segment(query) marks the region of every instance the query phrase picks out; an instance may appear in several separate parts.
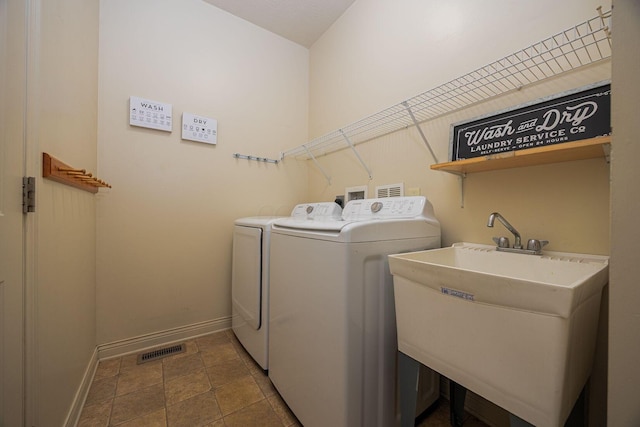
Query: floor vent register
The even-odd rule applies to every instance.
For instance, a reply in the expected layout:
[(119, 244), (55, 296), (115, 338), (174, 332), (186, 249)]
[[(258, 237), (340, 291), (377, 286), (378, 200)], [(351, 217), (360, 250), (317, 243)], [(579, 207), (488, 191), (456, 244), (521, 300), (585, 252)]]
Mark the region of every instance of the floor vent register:
[(162, 348), (139, 354), (137, 358), (137, 364), (140, 364), (160, 359), (169, 356), (186, 352), (186, 345), (184, 344), (174, 345)]

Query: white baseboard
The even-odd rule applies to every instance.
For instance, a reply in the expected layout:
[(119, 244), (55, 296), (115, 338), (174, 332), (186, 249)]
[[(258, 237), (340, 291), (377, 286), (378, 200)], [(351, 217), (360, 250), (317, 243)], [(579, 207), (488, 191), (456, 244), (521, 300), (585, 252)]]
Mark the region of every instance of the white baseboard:
[(197, 323), (167, 330), (99, 345), (97, 346), (98, 360), (102, 360), (127, 355), (160, 346), (168, 345), (181, 340), (189, 339), (231, 328), (231, 316), (221, 318)]
[(66, 419), (63, 425), (67, 427), (73, 427), (77, 425), (85, 402), (94, 377), (98, 364), (98, 351), (95, 347), (86, 369), (81, 382), (75, 395), (73, 402)]

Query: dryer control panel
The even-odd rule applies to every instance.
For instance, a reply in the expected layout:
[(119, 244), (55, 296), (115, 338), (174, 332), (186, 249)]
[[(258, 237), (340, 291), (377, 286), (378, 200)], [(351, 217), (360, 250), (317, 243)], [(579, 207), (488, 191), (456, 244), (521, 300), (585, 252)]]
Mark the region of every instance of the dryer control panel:
[(354, 220), (381, 219), (404, 218), (414, 218), (422, 216), (433, 216), (433, 210), (430, 204), (424, 196), (408, 196), (406, 197), (398, 197), (371, 199), (353, 200), (348, 202), (342, 213), (342, 217), (345, 221)]
[(319, 203), (309, 203), (296, 205), (292, 211), (291, 218), (298, 220), (340, 220), (341, 218), (342, 208), (337, 204), (333, 202), (321, 202)]

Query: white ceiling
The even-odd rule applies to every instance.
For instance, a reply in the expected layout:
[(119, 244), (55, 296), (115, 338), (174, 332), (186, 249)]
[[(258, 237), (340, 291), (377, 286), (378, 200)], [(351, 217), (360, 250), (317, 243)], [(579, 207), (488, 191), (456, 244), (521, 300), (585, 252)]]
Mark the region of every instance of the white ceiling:
[(203, 0), (232, 14), (308, 48), (316, 41), (355, 0)]

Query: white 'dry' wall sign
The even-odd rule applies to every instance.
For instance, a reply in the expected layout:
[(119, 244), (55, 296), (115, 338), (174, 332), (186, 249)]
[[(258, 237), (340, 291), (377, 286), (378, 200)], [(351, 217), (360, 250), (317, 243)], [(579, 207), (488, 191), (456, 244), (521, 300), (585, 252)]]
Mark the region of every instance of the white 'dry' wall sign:
[(171, 132), (172, 130), (172, 105), (132, 96), (130, 98), (130, 125), (149, 128)]
[(182, 139), (211, 144), (217, 144), (217, 120), (192, 114), (190, 113), (184, 112), (182, 116)]

